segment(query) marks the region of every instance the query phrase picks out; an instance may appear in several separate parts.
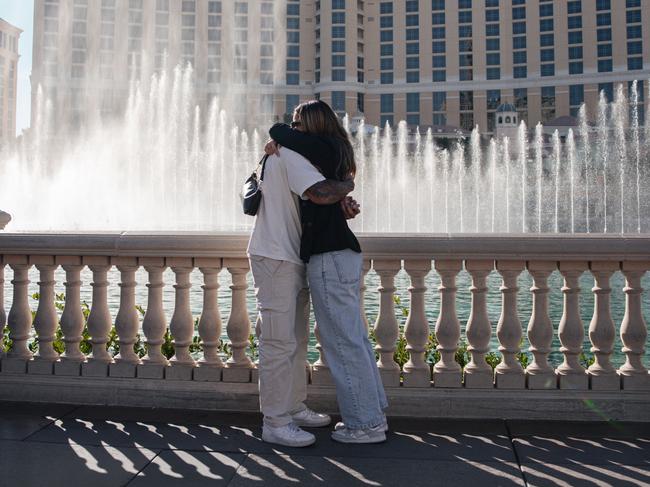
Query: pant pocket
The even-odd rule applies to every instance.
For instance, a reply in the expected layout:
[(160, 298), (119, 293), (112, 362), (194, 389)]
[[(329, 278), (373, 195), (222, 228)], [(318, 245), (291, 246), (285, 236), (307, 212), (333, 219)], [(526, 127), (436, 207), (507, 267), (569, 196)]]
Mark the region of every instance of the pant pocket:
[(360, 254), (350, 250), (346, 250), (342, 251), (332, 252), (330, 254), (339, 282), (346, 284), (353, 284), (359, 282), (361, 276), (362, 264), (362, 258)]

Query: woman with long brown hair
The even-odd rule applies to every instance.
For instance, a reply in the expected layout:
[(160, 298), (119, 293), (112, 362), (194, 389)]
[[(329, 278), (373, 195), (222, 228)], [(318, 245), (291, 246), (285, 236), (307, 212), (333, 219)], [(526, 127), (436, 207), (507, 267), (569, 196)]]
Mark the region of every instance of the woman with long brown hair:
[[(361, 317), (360, 291), (363, 261), (359, 242), (347, 224), (345, 204), (317, 205), (307, 200), (301, 202), (301, 218), (302, 230), (300, 256), (307, 265), (307, 274), (315, 315), (319, 328), (321, 344), (335, 383), (339, 408), (343, 421), (337, 425), (332, 435), (333, 440), (346, 443), (374, 443), (385, 441), (387, 426), (384, 410), (388, 405), (367, 332)], [(300, 104), (294, 111), (291, 127), (285, 124), (275, 124), (270, 131), (271, 138), (278, 144), (301, 154), (320, 170), (324, 177), (341, 181), (354, 178), (356, 171), (354, 152), (347, 133), (333, 110), (324, 101), (315, 100)], [(273, 150), (272, 143), (268, 150)]]

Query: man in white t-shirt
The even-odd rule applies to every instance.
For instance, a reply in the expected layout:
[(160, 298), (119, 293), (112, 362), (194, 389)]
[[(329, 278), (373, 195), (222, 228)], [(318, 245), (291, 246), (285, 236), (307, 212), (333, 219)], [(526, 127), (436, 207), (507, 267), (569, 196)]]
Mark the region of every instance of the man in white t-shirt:
[(256, 330), (259, 340), (259, 372), (260, 406), (263, 416), (263, 441), (296, 447), (307, 446), (315, 442), (314, 435), (301, 429), (300, 426), (327, 426), (332, 419), (327, 415), (316, 413), (305, 406), (306, 384), (307, 345), (309, 333), (309, 297), (304, 264), (300, 258), (301, 221), (298, 198), (309, 199), (318, 204), (332, 204), (341, 200), (354, 189), (354, 182), (328, 180), (303, 156), (287, 148), (280, 148), (279, 156), (271, 155), (265, 163), (264, 176), (261, 186), (263, 195), (247, 250), (253, 275), (259, 312)]

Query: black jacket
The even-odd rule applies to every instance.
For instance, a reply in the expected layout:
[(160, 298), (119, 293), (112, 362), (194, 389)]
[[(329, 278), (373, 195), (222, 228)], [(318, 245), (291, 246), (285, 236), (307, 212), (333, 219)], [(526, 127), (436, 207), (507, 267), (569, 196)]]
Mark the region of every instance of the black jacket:
[[(302, 232), (300, 251), (300, 256), (303, 261), (308, 262), (311, 255), (340, 250), (349, 249), (360, 253), (361, 249), (359, 243), (354, 234), (349, 228), (341, 207), (339, 203), (328, 205), (316, 205), (310, 201), (300, 200)], [(297, 152), (310, 161), (328, 179), (343, 180), (344, 176), (340, 170), (341, 157), (340, 142), (333, 138), (310, 134), (293, 129), (286, 124), (276, 123), (269, 131), (271, 138), (281, 145)]]

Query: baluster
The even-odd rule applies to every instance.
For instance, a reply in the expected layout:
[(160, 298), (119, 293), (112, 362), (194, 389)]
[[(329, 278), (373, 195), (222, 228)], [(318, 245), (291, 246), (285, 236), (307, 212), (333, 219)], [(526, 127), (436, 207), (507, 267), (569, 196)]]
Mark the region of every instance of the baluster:
[(135, 378), (140, 359), (134, 350), (134, 346), (137, 341), (139, 322), (138, 312), (136, 308), (135, 291), (137, 285), (135, 274), (138, 268), (137, 257), (115, 257), (111, 259), (111, 264), (115, 265), (120, 272), (120, 306), (115, 321), (115, 326), (119, 341), (119, 352), (114, 358), (114, 362), (109, 365), (109, 375), (113, 377)]
[(438, 289), (441, 299), (440, 313), (435, 326), (435, 332), (438, 343), (437, 349), (440, 353), (440, 359), (434, 366), (433, 373), (434, 387), (462, 387), (462, 369), (455, 359), (455, 354), (458, 348), (460, 336), (460, 322), (457, 317), (456, 310), (456, 277), (462, 267), (462, 260), (435, 260), (434, 266), (441, 279), (441, 283)]
[(430, 331), (429, 324), (426, 318), (424, 297), (426, 291), (425, 278), (431, 269), (431, 260), (406, 260), (405, 269), (411, 280), (411, 285), (409, 289), (410, 297), (410, 309), (405, 328), (405, 337), (407, 341), (407, 349), (409, 353), (409, 360), (404, 366), (404, 385), (410, 387), (431, 387), (431, 369), (424, 359)]
[(203, 356), (198, 363), (198, 367), (194, 371), (194, 379), (204, 381), (221, 381), (221, 370), (224, 365), (218, 354), (222, 329), (222, 323), (218, 305), (219, 273), (221, 269), (221, 258), (196, 258), (194, 264), (202, 272), (204, 279), (203, 289), (204, 293), (203, 307), (199, 322), (198, 329), (203, 345)]
[(492, 329), (487, 310), (486, 295), (488, 290), (487, 285), (487, 278), (494, 266), (494, 261), (488, 260), (469, 260), (465, 262), (465, 267), (472, 277), (472, 283), (470, 290), (472, 295), (470, 315), (466, 329), (466, 334), (468, 345), (468, 350), (471, 356), (471, 361), (464, 367), (464, 383), (466, 388), (494, 388), (494, 375), (491, 366), (486, 362), (485, 357), (489, 350)]
[(610, 297), (611, 293), (610, 280), (613, 273), (620, 268), (619, 262), (603, 261), (605, 262), (590, 262), (590, 268), (595, 280), (592, 290), (594, 294), (594, 310), (589, 329), (589, 337), (592, 344), (591, 350), (594, 354), (595, 361), (587, 370), (591, 390), (620, 390), (620, 379), (610, 361), (616, 332), (610, 310)]
[(148, 274), (148, 294), (147, 307), (143, 320), (142, 325), (147, 351), (137, 368), (137, 376), (141, 378), (154, 379), (164, 379), (164, 372), (168, 364), (168, 360), (162, 352), (162, 347), (166, 330), (166, 320), (163, 305), (163, 290), (164, 286), (163, 273), (166, 268), (164, 258), (152, 257), (138, 258), (138, 263), (144, 267)]
[(32, 358), (32, 354), (28, 347), (27, 342), (30, 336), (32, 317), (28, 299), (28, 272), (31, 266), (28, 261), (28, 256), (22, 255), (9, 255), (4, 258), (14, 272), (14, 276), (11, 282), (13, 286), (13, 299), (8, 318), (9, 336), (13, 343), (2, 363), (2, 373), (25, 374), (27, 370), (27, 362)]
[(317, 322), (315, 321), (314, 332), (317, 343), (316, 348), (319, 354), (317, 360), (312, 365), (311, 381), (313, 385), (324, 386), (334, 386), (334, 384), (329, 367), (327, 364), (320, 340), (320, 330)]
[(380, 302), (379, 311), (374, 328), (376, 343), (376, 349), (379, 353), (378, 365), (382, 381), (386, 387), (398, 387), (400, 383), (400, 368), (393, 358), (399, 333), (399, 326), (395, 315), (394, 302), (394, 295), (395, 291), (394, 280), (396, 274), (401, 268), (401, 260), (376, 260), (372, 263), (374, 269), (380, 277), (380, 286), (378, 290), (380, 294)]
[(74, 376), (79, 376), (81, 372), (81, 363), (85, 361), (85, 357), (80, 348), (85, 318), (81, 309), (80, 290), (82, 284), (80, 276), (83, 266), (81, 257), (75, 256), (57, 256), (55, 260), (57, 264), (60, 264), (66, 273), (65, 292), (65, 303), (60, 322), (65, 349), (59, 361), (55, 363), (55, 375)]
[(548, 278), (557, 267), (557, 263), (550, 261), (532, 261), (527, 264), (528, 271), (533, 278), (533, 286), (529, 289), (533, 294), (533, 304), (531, 317), (528, 324), (527, 333), (530, 344), (529, 350), (533, 356), (531, 364), (526, 367), (527, 388), (532, 389), (557, 389), (557, 377), (554, 370), (548, 362), (548, 356), (551, 351), (554, 330), (548, 311), (548, 295), (549, 291)]
[(175, 273), (176, 281), (174, 285), (175, 293), (175, 303), (174, 310), (169, 327), (173, 340), (175, 353), (170, 360), (164, 378), (172, 380), (191, 380), (193, 370), (196, 364), (189, 351), (193, 336), (194, 328), (194, 322), (190, 307), (189, 297), (191, 288), (190, 275), (193, 268), (192, 258), (167, 258), (166, 263)]
[(232, 277), (231, 294), (231, 311), (226, 327), (227, 334), (231, 342), (232, 356), (227, 360), (226, 365), (222, 372), (222, 380), (228, 382), (249, 382), (251, 378), (251, 370), (255, 366), (245, 352), (249, 344), (251, 325), (247, 309), (246, 292), (248, 287), (247, 280), (247, 275), (249, 271), (249, 263), (247, 259), (224, 259), (224, 265)]
[(7, 318), (4, 306), (4, 288), (5, 278), (4, 280), (5, 264), (4, 257), (0, 255), (0, 359), (4, 357), (5, 354), (2, 343), (1, 343)]
[(648, 390), (650, 386), (650, 378), (647, 370), (643, 364), (643, 359), (647, 334), (647, 330), (642, 310), (642, 294), (641, 279), (650, 266), (650, 262), (623, 262), (622, 271), (626, 279), (626, 285), (624, 289), (626, 296), (625, 314), (621, 326), (620, 334), (623, 345), (622, 351), (626, 356), (626, 362), (619, 368), (618, 372), (622, 380), (622, 388), (628, 390)]
[(576, 389), (583, 390), (588, 388), (588, 376), (585, 369), (579, 362), (584, 340), (584, 327), (580, 316), (579, 303), (579, 279), (588, 266), (587, 262), (560, 262), (559, 269), (564, 279), (564, 285), (562, 289), (564, 296), (563, 314), (559, 324), (558, 333), (564, 358), (563, 363), (557, 368), (556, 372), (559, 378), (559, 388), (564, 389)]
[(108, 366), (112, 359), (107, 347), (112, 321), (107, 302), (107, 290), (109, 283), (107, 279), (107, 273), (111, 266), (109, 258), (100, 256), (83, 257), (83, 261), (93, 273), (92, 292), (92, 303), (87, 325), (93, 352), (88, 357), (86, 362), (82, 364), (82, 376), (108, 377)]
[(54, 364), (60, 357), (53, 347), (58, 320), (55, 304), (54, 281), (55, 261), (54, 256), (30, 256), (30, 264), (35, 265), (40, 274), (39, 287), (39, 301), (37, 311), (33, 322), (38, 338), (38, 350), (34, 356), (34, 360), (28, 363), (28, 372), (32, 374), (49, 375), (53, 374)]
[(499, 273), (502, 277), (502, 285), (500, 289), (502, 293), (502, 307), (497, 329), (497, 336), (500, 344), (499, 349), (502, 355), (502, 359), (495, 369), (495, 383), (497, 388), (525, 389), (525, 377), (523, 368), (516, 358), (520, 351), (520, 345), (522, 338), (522, 327), (517, 310), (518, 277), (524, 269), (524, 263), (516, 261), (498, 261), (496, 266)]
[(366, 277), (371, 267), (371, 261), (364, 259), (363, 264), (362, 271), (360, 292), (361, 312), (362, 320), (367, 331), (369, 330), (369, 323), (367, 317), (365, 306), (365, 294), (367, 289), (366, 282)]

